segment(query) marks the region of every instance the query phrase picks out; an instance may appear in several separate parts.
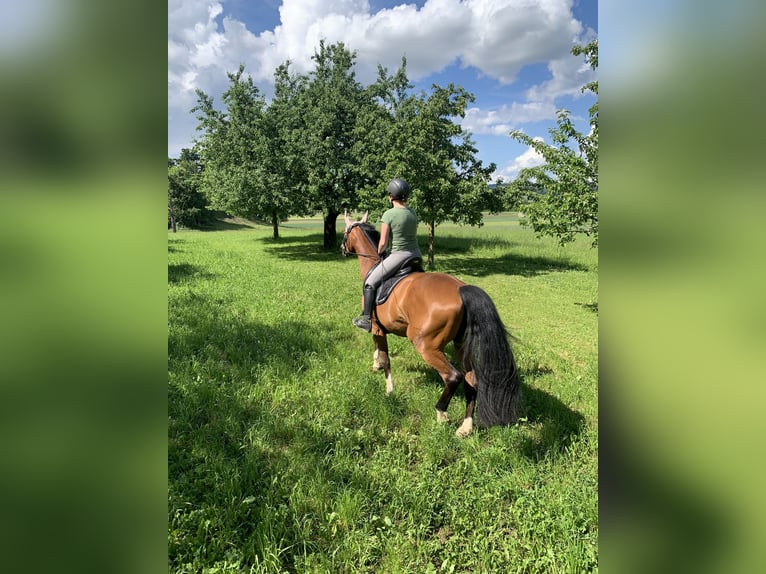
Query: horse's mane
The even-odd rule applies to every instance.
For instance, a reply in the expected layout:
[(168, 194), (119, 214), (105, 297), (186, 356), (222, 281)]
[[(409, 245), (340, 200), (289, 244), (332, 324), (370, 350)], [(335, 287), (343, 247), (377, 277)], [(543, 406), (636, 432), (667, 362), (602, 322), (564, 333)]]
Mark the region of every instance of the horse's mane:
[(368, 223), (359, 223), (359, 225), (365, 233), (372, 241), (375, 246), (377, 246), (379, 242), (380, 237), (379, 233), (374, 226)]

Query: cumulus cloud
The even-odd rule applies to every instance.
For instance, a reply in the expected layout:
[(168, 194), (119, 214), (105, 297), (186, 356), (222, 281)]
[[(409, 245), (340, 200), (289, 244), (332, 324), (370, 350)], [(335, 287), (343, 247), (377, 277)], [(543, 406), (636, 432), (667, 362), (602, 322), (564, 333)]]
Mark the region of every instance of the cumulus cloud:
[(576, 57), (570, 55), (550, 61), (547, 66), (551, 76), (549, 80), (528, 89), (525, 94), (526, 102), (522, 103), (514, 102), (510, 105), (503, 105), (495, 109), (487, 110), (477, 107), (469, 108), (462, 126), (477, 134), (507, 135), (511, 130), (520, 128), (523, 124), (556, 119), (559, 106), (555, 105), (555, 101), (563, 96), (581, 97), (583, 85), (596, 79), (596, 74), (584, 61), (582, 57)]
[(568, 55), (561, 58), (551, 60), (547, 66), (551, 74), (551, 79), (528, 90), (526, 95), (529, 100), (536, 101), (552, 101), (556, 98), (565, 95), (571, 95), (577, 97), (582, 94), (581, 89), (585, 84), (596, 79), (596, 74), (584, 60), (582, 56), (576, 57), (572, 55)]
[[(525, 151), (510, 162), (496, 171), (493, 177), (496, 180), (500, 178), (507, 182), (512, 181), (517, 177), (520, 169), (536, 167), (545, 163), (545, 159), (530, 146)], [(542, 140), (542, 138), (534, 138), (537, 140)]]
[(553, 78), (548, 83), (530, 89), (530, 104), (506, 106), (485, 115), (477, 107), (466, 120), (476, 133), (507, 133), (513, 124), (556, 116), (549, 106), (558, 91), (568, 92), (578, 79), (570, 58), (566, 57), (572, 45), (583, 33), (582, 24), (575, 19), (571, 11), (572, 0), (428, 0), (421, 7), (405, 3), (372, 13), (368, 0), (283, 0), (279, 8), (280, 22), (273, 30), (253, 33), (241, 22), (227, 16), (226, 0), (169, 0), (168, 61), (168, 88), (169, 116), (179, 118), (194, 105), (196, 87), (211, 95), (221, 93), (227, 84), (226, 72), (234, 71), (241, 62), (260, 86), (270, 84), (275, 68), (289, 58), (295, 71), (306, 72), (314, 66), (311, 58), (322, 38), (328, 43), (341, 41), (357, 53), (357, 78), (364, 83), (374, 81), (378, 63), (393, 71), (399, 66), (403, 55), (407, 58), (408, 77), (414, 81), (440, 71), (452, 64), (476, 68), (480, 74), (506, 84), (513, 82), (520, 69), (529, 64), (548, 63)]
[(205, 69), (216, 66), (220, 60), (220, 55), (226, 43), (225, 36), (219, 32), (215, 19), (222, 11), (222, 4), (207, 0), (169, 0), (168, 9), (168, 108), (183, 107), (193, 102), (195, 87), (207, 88), (202, 81)]
[(487, 1), (476, 0), (466, 3), (471, 7), (472, 17), (471, 23), (472, 35), (477, 40), (468, 44), (461, 55), (462, 64), (474, 66), (487, 75), (506, 83), (512, 82), (520, 69), (527, 64), (547, 61), (568, 51), (572, 43), (582, 32), (582, 24), (571, 15), (571, 0), (541, 0), (535, 3), (525, 0)]
[(582, 26), (571, 14), (571, 0), (427, 0), (419, 10), (414, 4), (404, 4), (371, 14), (368, 0), (283, 0), (279, 10), (281, 23), (274, 29), (256, 35), (248, 31), (242, 23), (225, 16), (225, 3), (209, 0), (169, 0), (169, 64), (174, 79), (189, 71), (212, 66), (222, 68), (244, 62), (256, 79), (269, 80), (276, 66), (289, 58), (299, 72), (310, 69), (312, 56), (321, 38), (329, 42), (342, 41), (358, 54), (358, 67), (373, 74), (378, 63), (390, 68), (398, 67), (403, 54), (407, 56), (409, 76), (415, 80), (438, 71), (455, 62), (476, 68), (485, 75), (505, 83), (512, 82), (519, 70), (527, 64), (551, 61), (567, 53), (572, 43), (582, 32)]
[(475, 134), (507, 135), (513, 129), (518, 129), (520, 124), (542, 121), (556, 118), (556, 108), (552, 102), (538, 102), (521, 103), (514, 102), (510, 105), (503, 105), (496, 109), (486, 110), (476, 107), (471, 108), (466, 111), (466, 115), (461, 124), (464, 128)]

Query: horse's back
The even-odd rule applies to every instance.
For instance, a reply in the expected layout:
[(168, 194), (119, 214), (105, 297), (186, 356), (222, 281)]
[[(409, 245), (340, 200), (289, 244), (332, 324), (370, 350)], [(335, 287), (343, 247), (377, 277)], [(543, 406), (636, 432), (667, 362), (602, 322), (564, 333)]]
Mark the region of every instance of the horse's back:
[(445, 343), (454, 338), (462, 320), (462, 301), (460, 297), (459, 290), (465, 283), (450, 275), (442, 273), (423, 272), (413, 274), (403, 279), (396, 287), (385, 304), (378, 307), (377, 312), (387, 331), (398, 335), (406, 336), (412, 340), (414, 336), (425, 336), (434, 337), (439, 341), (446, 339)]
[(406, 278), (409, 280), (405, 287), (407, 291), (406, 297), (421, 295), (428, 299), (432, 299), (438, 297), (443, 303), (445, 299), (454, 299), (460, 302), (459, 288), (465, 285), (465, 283), (450, 275), (442, 273), (423, 272), (425, 273), (415, 273)]

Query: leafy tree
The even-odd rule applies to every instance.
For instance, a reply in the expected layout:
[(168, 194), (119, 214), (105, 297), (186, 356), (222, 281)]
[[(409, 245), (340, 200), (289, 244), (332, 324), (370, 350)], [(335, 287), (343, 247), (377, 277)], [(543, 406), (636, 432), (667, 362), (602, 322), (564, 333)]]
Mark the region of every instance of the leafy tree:
[(274, 96), (264, 115), (263, 128), (266, 144), (266, 154), (264, 160), (264, 174), (267, 186), (274, 198), (279, 198), (279, 203), (283, 208), (281, 220), (290, 215), (311, 215), (314, 211), (313, 206), (306, 192), (308, 175), (307, 166), (301, 145), (301, 139), (305, 126), (301, 108), (301, 99), (305, 88), (306, 78), (289, 72), (290, 61), (287, 61), (278, 67), (274, 75)]
[(353, 150), (355, 127), (360, 106), (363, 100), (363, 88), (355, 79), (354, 65), (356, 56), (341, 43), (327, 45), (321, 40), (319, 48), (312, 58), (315, 62), (315, 69), (310, 73), (300, 108), (304, 119), (302, 146), (303, 156), (306, 162), (307, 190), (317, 208), (322, 210), (324, 219), (324, 248), (334, 248), (337, 242), (336, 221), (343, 209), (357, 204), (357, 191), (360, 182), (358, 170), (354, 169), (355, 159)]
[[(526, 223), (532, 227), (537, 234), (556, 237), (562, 245), (572, 241), (579, 232), (592, 237), (594, 246), (598, 245), (598, 101), (589, 110), (591, 131), (585, 136), (575, 129), (568, 110), (558, 110), (558, 127), (550, 129), (553, 145), (549, 145), (516, 130), (511, 132), (511, 137), (531, 147), (544, 158), (545, 163), (539, 167), (521, 169), (517, 179), (508, 186), (510, 202), (524, 211)], [(594, 71), (598, 66), (598, 39), (584, 46), (575, 46), (572, 50), (573, 55), (585, 55), (587, 61)], [(598, 81), (593, 81), (585, 85), (582, 89), (598, 95)]]
[(354, 166), (359, 171), (360, 189), (360, 200), (364, 207), (376, 214), (380, 214), (389, 207), (384, 191), (389, 181), (395, 177), (399, 177), (399, 166), (405, 163), (404, 150), (399, 148), (399, 132), (401, 128), (403, 109), (407, 106), (411, 97), (408, 92), (413, 87), (406, 75), (406, 58), (402, 58), (402, 64), (394, 75), (389, 76), (386, 68), (378, 65), (378, 79), (365, 89), (364, 101), (359, 113), (356, 127), (354, 153), (356, 160)]
[(199, 122), (198, 129), (205, 133), (198, 143), (204, 163), (203, 188), (213, 207), (241, 217), (271, 221), (274, 238), (279, 238), (278, 224), (288, 216), (292, 206), (290, 198), (284, 192), (284, 188), (271, 176), (274, 157), (278, 150), (270, 146), (268, 127), (265, 117), (265, 100), (250, 76), (244, 77), (244, 66), (240, 65), (236, 73), (228, 75), (231, 87), (222, 95), (226, 111), (221, 112), (213, 108), (213, 99), (197, 89), (198, 101), (192, 111), (197, 112)]
[(501, 194), (487, 185), (496, 165), (483, 166), (476, 156), (477, 151), (470, 137), (454, 119), (464, 117), (467, 103), (474, 100), (474, 96), (461, 87), (450, 84), (445, 88), (433, 85), (431, 94), (406, 95), (407, 83), (403, 65), (395, 76), (388, 78), (380, 71), (378, 82), (389, 118), (381, 123), (377, 133), (383, 167), (381, 171), (382, 178), (378, 186), (366, 192), (366, 204), (381, 210), (388, 204), (379, 205), (384, 201), (382, 190), (387, 182), (395, 177), (404, 177), (412, 187), (411, 205), (428, 227), (427, 266), (433, 269), (435, 245), (435, 229), (438, 224), (448, 221), (480, 226), (482, 219), (482, 210), (499, 211), (503, 205)]
[(178, 159), (168, 158), (168, 217), (174, 233), (178, 224), (193, 228), (198, 228), (209, 222), (213, 214), (207, 209), (207, 203), (206, 199), (199, 189), (202, 168), (199, 156), (195, 151), (183, 148)]
[(411, 96), (405, 61), (392, 77), (380, 66), (378, 80), (366, 89), (355, 80), (355, 55), (341, 43), (327, 45), (322, 41), (314, 55), (315, 69), (305, 76), (290, 75), (288, 60), (275, 71), (275, 95), (269, 107), (250, 77), (245, 77), (243, 65), (236, 74), (229, 74), (231, 84), (224, 96), (225, 111), (215, 110), (212, 99), (199, 90), (195, 109), (203, 136), (198, 143), (204, 169), (201, 184), (212, 206), (242, 217), (272, 219), (275, 239), (278, 235), (278, 222), (290, 215), (301, 215), (321, 209), (324, 219), (324, 247), (331, 248), (337, 244), (336, 219), (342, 211), (362, 205), (382, 210), (387, 206), (383, 191), (388, 180), (404, 176), (413, 187), (412, 203), (429, 227), (428, 265), (433, 267), (435, 226), (446, 220), (475, 225), (481, 223), (483, 210), (498, 211), (501, 203), (496, 192), (487, 185), (495, 164), (484, 167), (476, 157), (477, 151), (469, 135), (453, 119), (464, 116), (467, 102), (473, 100), (473, 95), (451, 84), (445, 89), (434, 85), (432, 95)]
[(447, 88), (434, 85), (429, 96), (415, 99), (415, 114), (410, 125), (412, 129), (409, 139), (409, 170), (413, 186), (416, 191), (413, 195), (413, 205), (420, 217), (428, 226), (428, 248), (427, 263), (429, 268), (433, 268), (434, 258), (435, 228), (438, 224), (448, 221), (472, 225), (481, 225), (483, 216), (481, 210), (486, 207), (499, 212), (501, 201), (493, 199), (493, 192), (487, 184), (496, 167), (493, 163), (486, 167), (476, 157), (477, 150), (470, 137), (454, 119), (464, 117), (467, 104), (476, 98), (460, 86), (449, 84)]

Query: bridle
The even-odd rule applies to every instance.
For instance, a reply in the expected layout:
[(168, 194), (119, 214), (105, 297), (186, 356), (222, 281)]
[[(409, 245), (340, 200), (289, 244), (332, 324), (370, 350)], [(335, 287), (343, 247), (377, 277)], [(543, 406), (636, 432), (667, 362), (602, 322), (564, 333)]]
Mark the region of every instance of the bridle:
[(373, 245), (372, 241), (363, 228), (362, 230), (363, 234), (373, 247), (376, 254), (372, 255), (361, 253), (353, 253), (348, 250), (347, 243), (350, 233), (354, 228), (360, 226), (363, 222), (354, 222), (345, 230), (343, 240), (341, 246), (341, 250), (344, 257), (347, 257), (353, 254), (357, 255), (359, 257), (363, 257), (377, 260), (380, 257), (377, 254), (377, 246)]

